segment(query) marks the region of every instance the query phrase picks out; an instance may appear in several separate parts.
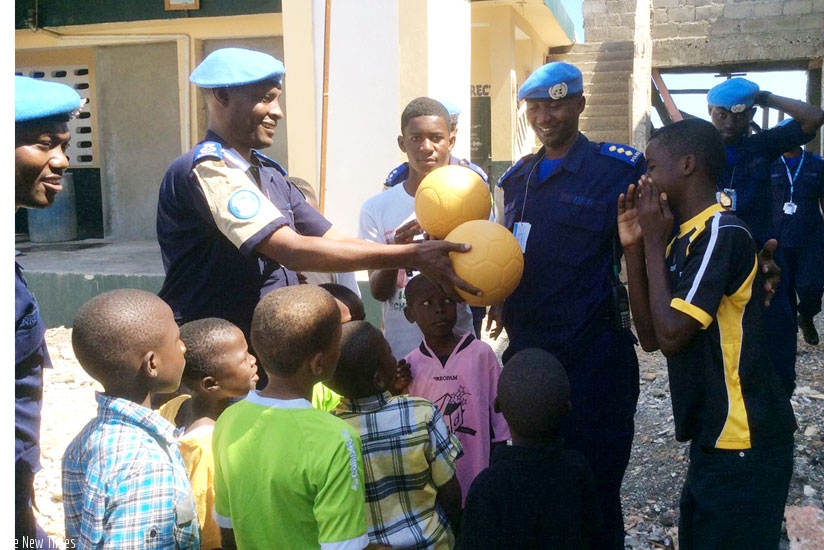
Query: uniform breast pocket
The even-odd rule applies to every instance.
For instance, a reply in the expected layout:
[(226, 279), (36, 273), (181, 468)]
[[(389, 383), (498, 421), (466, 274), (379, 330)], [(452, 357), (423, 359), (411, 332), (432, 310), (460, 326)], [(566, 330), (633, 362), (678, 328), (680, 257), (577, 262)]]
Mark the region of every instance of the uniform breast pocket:
[(598, 252), (603, 239), (603, 234), (611, 220), (610, 210), (605, 202), (599, 200), (566, 193), (562, 193), (559, 198), (551, 215), (558, 234), (554, 236), (560, 247), (559, 253), (554, 260), (565, 265), (574, 266), (581, 264), (589, 256)]

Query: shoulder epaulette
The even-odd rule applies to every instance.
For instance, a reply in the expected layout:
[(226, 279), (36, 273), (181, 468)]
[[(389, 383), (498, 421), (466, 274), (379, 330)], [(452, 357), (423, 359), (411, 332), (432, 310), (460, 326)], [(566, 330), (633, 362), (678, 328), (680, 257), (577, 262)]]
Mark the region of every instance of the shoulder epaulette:
[(208, 159), (210, 160), (223, 161), (223, 151), (222, 146), (220, 143), (213, 141), (204, 141), (196, 146), (194, 150), (193, 165)]
[(392, 170), (388, 175), (384, 183), (385, 187), (392, 187), (408, 179), (408, 175), (409, 171), (408, 167), (408, 163), (405, 162)]
[(642, 152), (635, 149), (627, 145), (615, 143), (603, 142), (599, 151), (602, 155), (614, 158), (622, 161), (634, 167), (640, 160), (642, 156)]
[(477, 165), (466, 159), (460, 159), (460, 165), (471, 169), (479, 175), (485, 183), (488, 181), (488, 175), (484, 172), (482, 168)]
[(498, 180), (496, 185), (502, 188), (506, 181), (513, 171), (517, 169), (534, 156), (530, 154), (523, 157), (516, 162), (509, 168), (505, 172)]
[(279, 171), (284, 177), (288, 175), (287, 171), (276, 161), (273, 159), (264, 155), (257, 151), (254, 151), (255, 156), (260, 160), (263, 165), (267, 165), (272, 167)]

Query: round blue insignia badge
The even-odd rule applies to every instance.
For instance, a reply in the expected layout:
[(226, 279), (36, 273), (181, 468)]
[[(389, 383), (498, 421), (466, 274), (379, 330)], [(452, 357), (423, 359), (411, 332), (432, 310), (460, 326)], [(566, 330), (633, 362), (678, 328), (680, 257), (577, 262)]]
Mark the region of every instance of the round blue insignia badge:
[(238, 219), (248, 219), (254, 217), (260, 210), (260, 199), (256, 194), (248, 190), (241, 190), (236, 192), (229, 198), (228, 205), (229, 212)]

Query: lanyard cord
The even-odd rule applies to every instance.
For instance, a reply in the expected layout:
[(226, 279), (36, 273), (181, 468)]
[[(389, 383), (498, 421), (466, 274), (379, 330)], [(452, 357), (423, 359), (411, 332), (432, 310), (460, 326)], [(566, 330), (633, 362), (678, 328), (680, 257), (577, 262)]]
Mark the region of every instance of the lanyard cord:
[(537, 157), (537, 161), (533, 162), (533, 164), (528, 175), (526, 182), (525, 191), (520, 218), (518, 222), (523, 222), (526, 202), (528, 194), (530, 180), (534, 173), (536, 168), (544, 158), (544, 154), (543, 153), (544, 149), (539, 150), (540, 156)]
[(786, 173), (790, 183), (790, 197), (789, 202), (792, 203), (793, 201), (794, 187), (794, 183), (798, 177), (802, 168), (806, 154), (806, 151), (802, 150), (801, 158), (797, 167), (794, 175), (792, 175), (785, 159), (782, 154), (781, 160), (784, 165)]

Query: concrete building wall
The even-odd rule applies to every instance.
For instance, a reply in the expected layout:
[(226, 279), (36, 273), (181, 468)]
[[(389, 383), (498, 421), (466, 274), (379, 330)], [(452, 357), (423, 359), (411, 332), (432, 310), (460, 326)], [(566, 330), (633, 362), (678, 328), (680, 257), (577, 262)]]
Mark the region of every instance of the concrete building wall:
[(756, 0), (740, 1), (698, 0), (653, 0), (652, 36), (654, 41), (653, 66), (660, 67), (702, 66), (710, 65), (819, 59), (824, 55), (824, 0)]
[(159, 184), (168, 165), (179, 153), (179, 107), (177, 95), (168, 92), (177, 88), (176, 47), (173, 42), (163, 43), (102, 47), (98, 49), (96, 57), (96, 70), (107, 77), (98, 81), (98, 113), (101, 142), (105, 144), (101, 167), (101, 180), (103, 192), (104, 231), (107, 236), (123, 240), (152, 238), (155, 234), (157, 195)]

